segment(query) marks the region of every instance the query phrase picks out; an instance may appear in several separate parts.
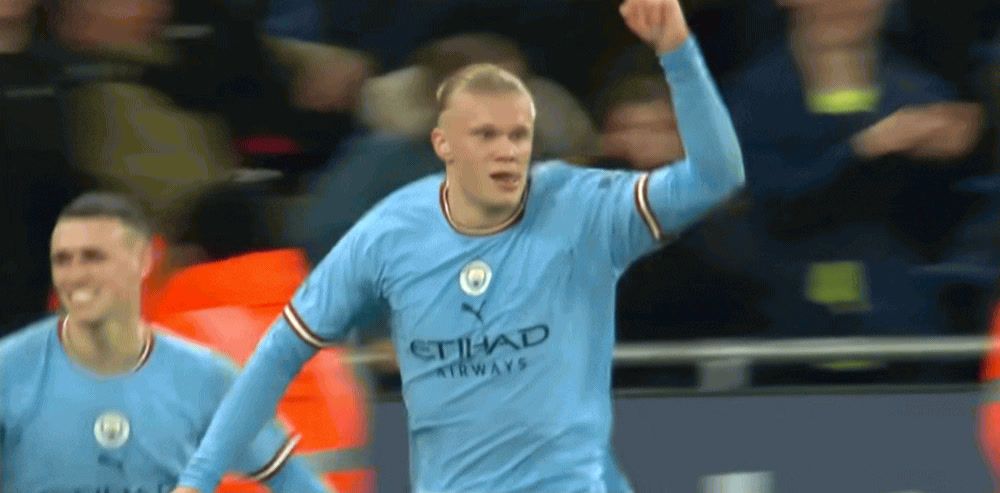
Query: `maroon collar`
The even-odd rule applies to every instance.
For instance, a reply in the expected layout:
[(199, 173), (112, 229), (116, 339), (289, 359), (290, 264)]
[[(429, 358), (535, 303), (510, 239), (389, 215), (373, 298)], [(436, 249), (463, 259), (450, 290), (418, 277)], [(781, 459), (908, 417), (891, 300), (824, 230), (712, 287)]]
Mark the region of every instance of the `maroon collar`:
[(487, 228), (472, 228), (461, 226), (452, 218), (450, 207), (447, 200), (448, 194), (448, 183), (445, 179), (440, 186), (439, 200), (442, 212), (447, 222), (453, 229), (462, 234), (472, 236), (487, 236), (499, 233), (511, 227), (516, 224), (523, 218), (530, 189), (530, 179), (523, 192), (522, 198), (516, 210), (510, 217), (500, 224)]
[[(147, 338), (144, 342), (139, 358), (135, 365), (130, 371), (133, 373), (141, 369), (149, 359), (155, 344), (155, 338), (151, 329), (147, 334)], [(59, 321), (57, 333), (59, 341), (67, 355), (69, 354), (68, 348), (66, 343), (68, 336), (68, 317), (64, 317)]]

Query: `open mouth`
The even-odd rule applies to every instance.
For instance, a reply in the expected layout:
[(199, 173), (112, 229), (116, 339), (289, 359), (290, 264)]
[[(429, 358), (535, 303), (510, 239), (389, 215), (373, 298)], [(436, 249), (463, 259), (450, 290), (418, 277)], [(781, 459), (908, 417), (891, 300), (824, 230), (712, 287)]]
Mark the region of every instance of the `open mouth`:
[(521, 181), (521, 174), (510, 172), (496, 172), (489, 175), (492, 180), (501, 186), (505, 188), (515, 189)]
[(68, 296), (69, 303), (76, 305), (89, 303), (94, 300), (96, 296), (96, 292), (91, 289), (77, 289), (70, 292)]

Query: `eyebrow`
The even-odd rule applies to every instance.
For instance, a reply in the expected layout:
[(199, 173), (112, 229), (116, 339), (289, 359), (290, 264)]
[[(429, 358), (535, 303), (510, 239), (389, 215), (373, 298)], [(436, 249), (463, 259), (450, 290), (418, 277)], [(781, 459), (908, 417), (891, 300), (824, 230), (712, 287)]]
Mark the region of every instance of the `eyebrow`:
[[(472, 127), (471, 132), (474, 133), (485, 132), (483, 131), (491, 130), (499, 132), (503, 131), (496, 125), (487, 123), (488, 124), (482, 124)], [(518, 124), (511, 129), (512, 132), (525, 132), (530, 131), (530, 127), (522, 124)]]

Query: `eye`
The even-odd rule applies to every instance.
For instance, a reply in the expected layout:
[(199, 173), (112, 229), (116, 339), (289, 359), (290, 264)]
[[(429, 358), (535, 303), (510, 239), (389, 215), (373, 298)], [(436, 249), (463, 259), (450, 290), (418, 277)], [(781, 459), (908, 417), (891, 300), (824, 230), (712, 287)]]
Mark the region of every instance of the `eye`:
[(486, 140), (491, 140), (497, 137), (498, 133), (495, 129), (489, 128), (482, 128), (474, 130), (473, 134), (481, 139)]
[(530, 137), (529, 132), (525, 129), (521, 129), (514, 131), (511, 135), (511, 139), (515, 141), (522, 141)]
[(84, 250), (82, 257), (84, 262), (89, 262), (93, 263), (100, 262), (106, 259), (107, 257), (105, 253), (99, 250)]

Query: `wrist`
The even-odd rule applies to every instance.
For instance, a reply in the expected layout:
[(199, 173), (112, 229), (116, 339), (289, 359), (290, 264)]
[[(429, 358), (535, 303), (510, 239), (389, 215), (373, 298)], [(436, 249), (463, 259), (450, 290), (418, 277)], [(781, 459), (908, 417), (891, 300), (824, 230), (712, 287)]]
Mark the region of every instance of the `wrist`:
[(689, 28), (685, 22), (681, 22), (679, 26), (673, 27), (669, 29), (669, 34), (667, 35), (656, 44), (655, 49), (657, 55), (660, 56), (673, 52), (680, 48), (691, 35)]

